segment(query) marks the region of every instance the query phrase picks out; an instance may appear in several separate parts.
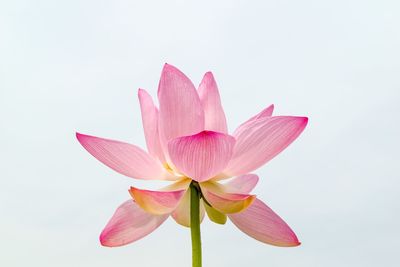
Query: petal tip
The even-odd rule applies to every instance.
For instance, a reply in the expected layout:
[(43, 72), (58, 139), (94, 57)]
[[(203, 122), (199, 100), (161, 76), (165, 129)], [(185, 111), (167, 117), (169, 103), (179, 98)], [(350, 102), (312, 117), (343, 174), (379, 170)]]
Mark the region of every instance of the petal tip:
[(301, 128), (302, 127), (303, 129), (307, 126), (309, 118), (307, 117), (298, 117), (299, 123)]
[(293, 247), (297, 247), (301, 245), (301, 244), (302, 243), (297, 240), (296, 240), (292, 242), (282, 243), (269, 243), (261, 241), (261, 242), (269, 244), (274, 246), (281, 247), (286, 247), (288, 248)]
[(176, 67), (167, 63), (165, 63), (163, 67), (163, 72), (166, 71), (174, 71), (178, 70)]
[(76, 137), (78, 140), (78, 141), (82, 143), (85, 139), (92, 138), (97, 138), (97, 137), (90, 135), (84, 134), (77, 132), (76, 133)]
[(141, 190), (132, 186), (131, 186), (129, 190), (128, 188), (128, 191), (133, 200), (140, 205), (138, 202), (139, 201), (140, 203), (140, 200), (138, 196), (139, 193), (143, 191), (149, 191), (147, 190)]
[(85, 140), (85, 138), (89, 136), (78, 132), (75, 133), (77, 139), (81, 144), (84, 138)]
[(290, 236), (287, 240), (281, 243), (277, 243), (276, 246), (285, 247), (296, 247), (301, 245), (301, 243), (298, 238), (297, 236), (292, 229), (288, 228), (290, 229), (289, 237)]
[(107, 247), (107, 244), (105, 236), (103, 233), (103, 231), (100, 235), (99, 240), (101, 245)]
[(146, 98), (146, 97), (151, 99), (151, 97), (149, 93), (144, 89), (143, 88), (139, 88), (138, 91), (138, 95), (139, 101), (145, 100), (143, 99)]
[(211, 71), (207, 71), (204, 75), (204, 77), (210, 78), (214, 78), (214, 76), (212, 72)]
[(256, 178), (254, 178), (255, 182), (256, 185), (259, 181), (259, 176), (255, 174), (252, 175)]
[(138, 95), (139, 97), (146, 92), (144, 89), (140, 88), (138, 88)]
[(110, 241), (108, 237), (108, 232), (106, 227), (101, 233), (99, 237), (100, 244), (105, 247), (115, 247), (112, 242), (108, 242)]
[(135, 188), (131, 186), (129, 190), (128, 188), (128, 191), (132, 198), (135, 200), (134, 196), (134, 192)]
[(283, 244), (277, 244), (277, 246), (286, 247), (297, 247), (301, 245), (301, 243), (294, 234), (293, 238), (295, 239), (291, 242), (290, 242)]

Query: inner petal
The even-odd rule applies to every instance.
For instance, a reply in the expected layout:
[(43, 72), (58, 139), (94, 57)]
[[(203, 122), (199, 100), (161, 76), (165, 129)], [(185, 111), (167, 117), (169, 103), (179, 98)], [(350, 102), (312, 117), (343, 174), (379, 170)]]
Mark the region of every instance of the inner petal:
[(204, 131), (194, 135), (180, 137), (169, 141), (168, 146), (170, 157), (175, 167), (181, 172), (195, 181), (202, 182), (210, 179), (223, 170), (228, 163), (233, 152), (233, 148), (236, 140), (230, 135), (209, 131)]

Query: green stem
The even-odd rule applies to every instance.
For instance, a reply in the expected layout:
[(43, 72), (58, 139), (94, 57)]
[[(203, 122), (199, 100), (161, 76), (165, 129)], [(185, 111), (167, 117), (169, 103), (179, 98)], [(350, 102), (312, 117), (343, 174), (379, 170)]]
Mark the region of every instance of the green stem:
[(192, 267), (202, 267), (202, 253), (201, 246), (200, 223), (200, 196), (199, 187), (196, 182), (192, 182), (190, 186), (190, 224), (191, 231), (192, 247)]

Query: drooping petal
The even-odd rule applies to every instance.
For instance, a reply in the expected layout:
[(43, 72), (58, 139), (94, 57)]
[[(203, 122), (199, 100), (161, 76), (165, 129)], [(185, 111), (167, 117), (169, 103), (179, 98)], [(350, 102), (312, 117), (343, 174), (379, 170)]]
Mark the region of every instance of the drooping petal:
[(122, 246), (140, 239), (149, 234), (161, 225), (168, 217), (168, 215), (153, 215), (143, 211), (132, 199), (123, 203), (116, 211), (100, 235), (100, 241), (103, 246), (111, 247)]
[(215, 209), (207, 204), (208, 203), (203, 202), (204, 204), (205, 209), (208, 216), (210, 220), (218, 224), (225, 224), (227, 220), (227, 216), (224, 214)]
[(254, 195), (243, 194), (229, 193), (224, 192), (222, 188), (218, 184), (211, 182), (200, 183), (201, 190), (203, 195), (207, 201), (215, 209), (225, 214), (228, 214), (240, 212), (244, 210), (254, 201), (255, 197)]
[(199, 86), (198, 93), (204, 110), (205, 118), (205, 130), (216, 131), (216, 132), (227, 133), (227, 127), (226, 118), (222, 107), (217, 85), (212, 73), (208, 71), (204, 76)]
[(194, 180), (201, 182), (210, 179), (224, 169), (229, 161), (232, 154), (233, 148), (236, 140), (231, 136), (225, 134), (209, 131), (204, 131), (197, 134), (190, 136), (181, 137), (171, 140), (168, 145), (169, 154), (173, 164), (176, 166), (179, 171)]
[(184, 195), (186, 191), (186, 189), (171, 191), (160, 191), (144, 190), (133, 187), (129, 191), (131, 195), (139, 206), (146, 211), (150, 213), (158, 215), (165, 214), (170, 214), (176, 209)]
[(301, 245), (294, 232), (290, 228), (279, 216), (260, 200), (256, 199), (251, 206), (250, 206), (245, 210), (239, 213), (228, 215), (231, 221), (242, 231), (255, 239), (268, 244), (285, 247), (296, 246)]
[(252, 121), (244, 127), (234, 132), (234, 135), (237, 140), (231, 160), (223, 173), (228, 177), (240, 175), (248, 173), (260, 167), (270, 160), (282, 151), (297, 138), (304, 129), (306, 127), (308, 119), (304, 117), (284, 116), (279, 116), (275, 117), (266, 117)]
[(176, 222), (181, 225), (188, 227), (190, 227), (190, 190), (187, 190), (185, 194), (180, 202), (178, 206), (171, 215)]
[[(190, 227), (190, 190), (187, 190), (184, 196), (180, 202), (178, 206), (171, 215), (176, 222), (181, 225), (186, 227)], [(200, 221), (202, 222), (204, 218), (205, 212), (203, 202), (204, 201), (200, 200)]]
[(247, 194), (251, 192), (258, 182), (259, 179), (257, 175), (253, 174), (246, 174), (234, 178), (230, 180), (226, 183), (223, 185), (224, 189), (224, 191), (231, 193)]
[(182, 136), (192, 135), (201, 131), (204, 130), (204, 112), (197, 92), (192, 82), (180, 71), (171, 65), (165, 64), (161, 75), (158, 92), (158, 97), (160, 106), (159, 119), (159, 127), (161, 143), (165, 152), (167, 152), (167, 142), (174, 138)]
[(151, 97), (145, 90), (139, 88), (138, 92), (138, 96), (141, 108), (142, 122), (144, 130), (147, 147), (149, 152), (153, 157), (158, 158), (161, 162), (165, 162), (164, 156), (159, 137), (158, 124), (158, 110), (156, 106), (155, 106)]
[(140, 148), (134, 145), (118, 141), (107, 139), (76, 133), (77, 138), (83, 147), (92, 155), (107, 166), (120, 173), (129, 177), (148, 180), (176, 180), (176, 178), (167, 172), (161, 164), (161, 163), (156, 160)]

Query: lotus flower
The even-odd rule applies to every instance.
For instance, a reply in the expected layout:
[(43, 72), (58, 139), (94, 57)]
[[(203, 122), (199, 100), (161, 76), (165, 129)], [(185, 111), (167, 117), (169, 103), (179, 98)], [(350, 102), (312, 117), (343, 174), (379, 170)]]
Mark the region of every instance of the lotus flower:
[(226, 119), (221, 103), (217, 85), (211, 72), (206, 73), (197, 90), (193, 84), (183, 73), (173, 66), (165, 64), (162, 72), (158, 90), (159, 109), (155, 106), (150, 95), (141, 88), (138, 92), (148, 153), (132, 144), (77, 133), (78, 140), (85, 149), (102, 163), (123, 175), (136, 179), (149, 180), (164, 180), (171, 181), (170, 185), (158, 191), (154, 191), (131, 187), (129, 191), (131, 197), (119, 206), (101, 234), (100, 239), (102, 245), (112, 247), (125, 245), (146, 236), (157, 228), (170, 216), (179, 224), (187, 227), (191, 227), (190, 206), (192, 184), (197, 191), (200, 199), (198, 213), (201, 221), (206, 213), (211, 221), (224, 225), (228, 218), (243, 232), (259, 241), (276, 246), (296, 246), (300, 244), (295, 234), (284, 221), (265, 204), (254, 195), (250, 193), (259, 180), (258, 176), (251, 173), (276, 156), (298, 137), (305, 127), (308, 119), (304, 117), (286, 116), (272, 116), (274, 105), (270, 106), (240, 125), (230, 136), (228, 133)]

